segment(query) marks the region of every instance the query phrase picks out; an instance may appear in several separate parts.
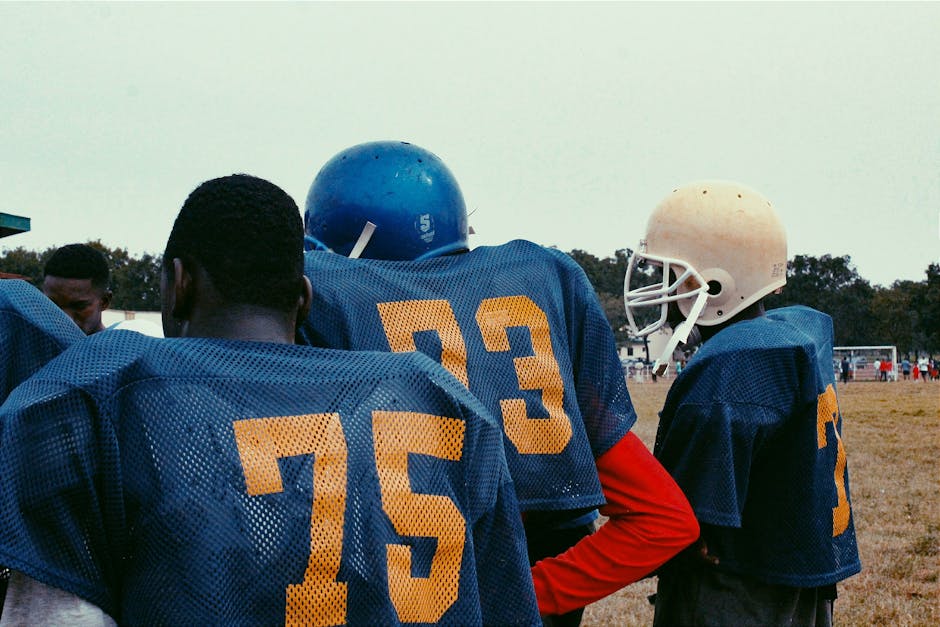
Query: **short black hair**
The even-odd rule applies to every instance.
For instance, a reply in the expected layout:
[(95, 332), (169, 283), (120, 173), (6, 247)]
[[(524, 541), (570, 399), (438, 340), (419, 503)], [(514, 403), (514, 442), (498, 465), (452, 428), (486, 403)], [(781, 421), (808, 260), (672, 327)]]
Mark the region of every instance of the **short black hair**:
[(228, 303), (259, 305), (286, 312), (296, 305), (303, 273), (303, 225), (299, 209), (293, 199), (280, 188), (269, 181), (245, 174), (235, 174), (203, 182), (188, 196), (177, 217), (166, 245), (163, 260), (164, 270), (173, 277), (173, 258), (200, 265), (206, 272), (219, 293)]
[(100, 290), (107, 290), (109, 285), (110, 273), (107, 261), (102, 252), (86, 244), (75, 243), (58, 248), (46, 261), (43, 272), (43, 278), (50, 276), (72, 279), (90, 279), (93, 287)]

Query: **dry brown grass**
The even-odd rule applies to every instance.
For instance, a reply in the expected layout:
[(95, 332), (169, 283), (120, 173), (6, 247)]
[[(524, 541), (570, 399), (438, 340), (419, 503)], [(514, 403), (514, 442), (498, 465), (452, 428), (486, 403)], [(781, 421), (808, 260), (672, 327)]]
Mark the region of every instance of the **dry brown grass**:
[[(940, 422), (940, 382), (910, 381), (893, 383), (855, 382), (838, 388), (840, 408), (844, 419), (843, 438), (847, 449), (855, 524), (863, 568), (862, 572), (840, 584), (834, 619), (841, 625), (940, 625)], [(646, 597), (656, 589), (653, 580), (644, 580), (586, 608), (584, 627), (607, 625), (650, 625), (653, 613)], [(635, 432), (651, 447), (668, 382), (633, 384), (631, 380), (630, 391), (639, 417)]]

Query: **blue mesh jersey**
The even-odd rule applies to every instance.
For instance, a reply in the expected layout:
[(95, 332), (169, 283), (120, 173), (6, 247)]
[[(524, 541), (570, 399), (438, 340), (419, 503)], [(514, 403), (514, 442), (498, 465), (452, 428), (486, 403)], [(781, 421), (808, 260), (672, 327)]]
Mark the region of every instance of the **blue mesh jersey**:
[(833, 331), (831, 317), (806, 307), (798, 306), (769, 311), (765, 317), (734, 323), (707, 341), (673, 383), (661, 414), (654, 454), (682, 487), (703, 527), (702, 532), (710, 551), (720, 559), (719, 567), (769, 583), (800, 587), (815, 587), (835, 583), (861, 570), (850, 503), (849, 481), (832, 365)]
[(15, 390), (0, 410), (0, 563), (96, 604), (122, 624), (360, 624), (433, 623), (454, 624), (539, 624), (516, 499), (503, 454), (500, 427), (474, 397), (438, 365), (423, 356), (329, 351), (302, 346), (206, 339), (157, 339), (134, 333), (100, 333), (70, 348)]
[(86, 337), (75, 323), (38, 289), (25, 281), (14, 279), (0, 280), (0, 403), (19, 384), (72, 344)]
[(305, 272), (314, 287), (311, 313), (299, 332), (302, 340), (316, 346), (351, 350), (422, 351), (441, 363), (471, 390), (493, 414), (502, 419), (506, 440), (506, 456), (523, 510), (569, 510), (595, 507), (604, 503), (594, 461), (624, 436), (636, 419), (616, 352), (613, 335), (591, 285), (581, 268), (564, 253), (519, 240), (499, 246), (477, 248), (467, 253), (419, 261), (390, 261), (348, 258), (325, 252), (307, 252)]

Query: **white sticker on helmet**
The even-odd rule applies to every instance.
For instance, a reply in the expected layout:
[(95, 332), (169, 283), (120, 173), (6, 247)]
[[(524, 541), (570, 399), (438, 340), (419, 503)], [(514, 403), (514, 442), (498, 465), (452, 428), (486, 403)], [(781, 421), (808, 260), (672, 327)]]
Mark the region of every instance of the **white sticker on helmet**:
[(348, 258), (358, 259), (371, 239), (371, 238), (377, 226), (373, 222), (367, 221), (360, 235), (349, 254)]

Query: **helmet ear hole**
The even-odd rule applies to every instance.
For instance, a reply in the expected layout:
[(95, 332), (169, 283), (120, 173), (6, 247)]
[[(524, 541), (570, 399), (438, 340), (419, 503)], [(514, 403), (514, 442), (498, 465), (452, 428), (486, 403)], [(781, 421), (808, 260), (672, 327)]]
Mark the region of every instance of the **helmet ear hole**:
[(708, 299), (705, 312), (702, 313), (706, 320), (721, 308), (726, 313), (728, 308), (728, 301), (734, 299), (736, 295), (736, 283), (734, 278), (724, 269), (712, 267), (702, 271), (701, 273), (707, 286)]

